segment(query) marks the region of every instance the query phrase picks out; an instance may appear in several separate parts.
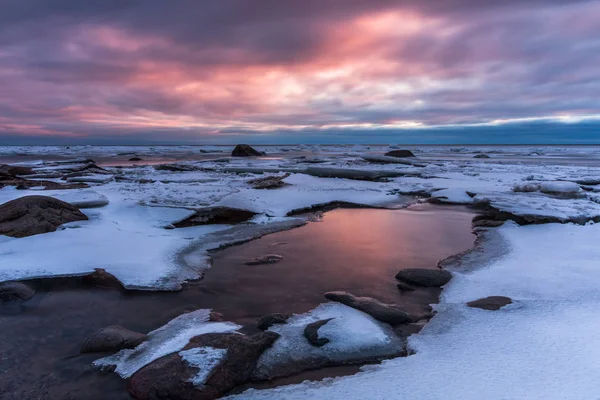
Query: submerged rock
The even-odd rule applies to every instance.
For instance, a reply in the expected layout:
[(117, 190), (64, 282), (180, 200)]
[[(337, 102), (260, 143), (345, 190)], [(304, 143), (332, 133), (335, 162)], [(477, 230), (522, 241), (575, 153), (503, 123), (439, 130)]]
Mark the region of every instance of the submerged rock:
[(404, 158), (409, 157), (415, 157), (415, 156), (411, 151), (407, 150), (395, 150), (385, 153), (385, 156), (392, 157)]
[(429, 320), (425, 319), (412, 323), (404, 324), (394, 327), (396, 334), (400, 337), (406, 338), (414, 334), (418, 333), (425, 327)]
[(324, 319), (319, 321), (308, 324), (304, 330), (304, 335), (306, 338), (313, 346), (320, 347), (330, 342), (329, 338), (324, 338), (319, 337), (318, 330), (324, 325), (335, 318)]
[(54, 231), (61, 225), (70, 222), (88, 220), (87, 216), (78, 209), (70, 204), (52, 197), (42, 196), (25, 196), (0, 205), (0, 234), (20, 238)]
[(0, 284), (0, 302), (27, 301), (35, 295), (35, 291), (28, 286), (20, 282), (8, 282)]
[(488, 310), (497, 310), (509, 304), (512, 304), (512, 299), (508, 297), (500, 296), (491, 296), (473, 301), (467, 303), (468, 307), (478, 308)]
[(414, 291), (415, 289), (415, 288), (405, 283), (401, 282), (397, 284), (397, 288), (401, 291), (403, 292), (408, 291)]
[(86, 339), (80, 350), (80, 353), (112, 352), (124, 349), (131, 349), (137, 346), (146, 340), (147, 340), (147, 335), (129, 330), (120, 326), (115, 325), (101, 329)]
[(245, 262), (246, 265), (261, 265), (277, 263), (283, 259), (283, 256), (275, 254), (265, 254), (267, 255), (260, 256)]
[(440, 287), (445, 285), (451, 280), (452, 276), (449, 272), (439, 269), (426, 269), (414, 268), (412, 269), (403, 269), (396, 274), (396, 279), (414, 285), (426, 287)]
[(103, 269), (99, 268), (96, 268), (93, 273), (83, 276), (82, 279), (83, 283), (94, 286), (105, 288), (110, 288), (123, 289), (122, 283), (114, 276)]
[(231, 155), (234, 157), (241, 157), (256, 156), (260, 156), (264, 154), (256, 150), (249, 145), (245, 144), (237, 144), (233, 151)]
[(247, 382), (261, 355), (280, 336), (275, 332), (264, 332), (251, 336), (235, 333), (210, 333), (194, 337), (182, 351), (165, 356), (154, 361), (136, 372), (131, 378), (128, 384), (128, 391), (135, 399), (166, 399), (197, 400), (218, 398), (234, 387)]
[(285, 324), (290, 317), (288, 314), (276, 313), (272, 313), (274, 314), (267, 315), (261, 318), (257, 323), (257, 327), (262, 330), (266, 330), (275, 324)]
[(215, 207), (209, 207), (196, 210), (195, 214), (181, 221), (171, 224), (177, 228), (210, 224), (232, 224), (247, 221), (255, 216), (257, 214), (251, 211), (227, 207), (222, 207), (219, 206)]
[(392, 325), (396, 325), (411, 322), (413, 321), (406, 312), (400, 309), (395, 305), (383, 303), (373, 298), (367, 297), (359, 297), (355, 296), (350, 293), (342, 291), (325, 292), (325, 297), (329, 300), (338, 302), (366, 313), (378, 320)]

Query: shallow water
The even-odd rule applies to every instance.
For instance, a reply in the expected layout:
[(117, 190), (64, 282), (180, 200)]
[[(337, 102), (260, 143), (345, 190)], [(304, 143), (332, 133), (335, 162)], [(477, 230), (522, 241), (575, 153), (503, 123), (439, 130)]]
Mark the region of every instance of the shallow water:
[[(405, 210), (341, 209), (326, 213), (322, 222), (310, 223), (303, 227), (270, 235), (242, 245), (231, 247), (213, 254), (214, 264), (202, 280), (189, 283), (181, 292), (129, 292), (85, 287), (75, 278), (31, 281), (38, 293), (33, 299), (19, 306), (2, 306), (0, 312), (0, 398), (23, 399), (126, 399), (125, 383), (113, 374), (102, 374), (88, 366), (101, 355), (78, 355), (79, 348), (87, 336), (107, 325), (119, 325), (142, 332), (153, 330), (184, 312), (202, 308), (211, 308), (224, 314), (225, 319), (242, 324), (246, 333), (255, 331), (254, 324), (259, 317), (272, 312), (298, 313), (308, 311), (324, 301), (323, 293), (332, 290), (347, 290), (357, 295), (372, 296), (386, 302), (397, 303), (413, 314), (425, 313), (428, 303), (436, 302), (439, 290), (422, 288), (404, 295), (397, 290), (394, 275), (399, 269), (412, 267), (435, 268), (439, 260), (469, 248), (474, 240), (471, 230), (472, 213), (461, 207), (421, 206)], [(249, 259), (268, 253), (283, 255), (283, 260), (276, 264), (249, 266), (243, 263)]]

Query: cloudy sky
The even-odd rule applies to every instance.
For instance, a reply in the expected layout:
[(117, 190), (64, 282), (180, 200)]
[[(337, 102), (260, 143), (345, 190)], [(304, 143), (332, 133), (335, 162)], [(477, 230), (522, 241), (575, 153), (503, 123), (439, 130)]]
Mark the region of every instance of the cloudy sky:
[(229, 143), (243, 140), (251, 143), (334, 142), (395, 143), (600, 143), (600, 1), (522, 0), (166, 0), (0, 0), (0, 144), (128, 143)]

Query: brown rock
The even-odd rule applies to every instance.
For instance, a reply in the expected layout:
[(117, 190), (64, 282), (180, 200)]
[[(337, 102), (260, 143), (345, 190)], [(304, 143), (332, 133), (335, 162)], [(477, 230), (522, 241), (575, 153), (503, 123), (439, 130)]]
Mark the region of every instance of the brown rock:
[(424, 287), (440, 287), (445, 285), (451, 280), (452, 276), (449, 272), (439, 269), (425, 269), (415, 268), (413, 269), (403, 269), (396, 274), (396, 279), (411, 284)]
[(122, 349), (129, 349), (134, 348), (146, 340), (147, 340), (147, 335), (129, 330), (120, 326), (115, 325), (104, 328), (101, 329), (86, 339), (80, 350), (81, 353), (111, 352), (115, 352)]
[(270, 327), (275, 324), (285, 324), (290, 317), (288, 314), (276, 313), (272, 313), (274, 314), (267, 315), (261, 318), (257, 323), (257, 327), (262, 330), (266, 330)]
[(122, 283), (114, 276), (103, 269), (99, 268), (96, 268), (93, 273), (83, 276), (82, 279), (83, 283), (94, 286), (105, 288), (110, 288), (123, 289)]
[(238, 143), (232, 152), (232, 156), (235, 157), (262, 156), (260, 155), (264, 155), (250, 146), (246, 144), (239, 144)]
[(87, 220), (87, 216), (80, 211), (75, 207), (63, 201), (51, 197), (43, 196), (26, 196), (5, 203), (0, 206), (0, 234), (19, 238), (54, 231), (61, 225), (68, 222)]
[(27, 301), (35, 295), (35, 291), (28, 286), (20, 282), (8, 282), (0, 284), (0, 302)]
[(304, 335), (311, 344), (316, 347), (321, 347), (331, 341), (327, 338), (323, 338), (319, 337), (318, 330), (324, 325), (330, 321), (335, 318), (327, 318), (329, 319), (324, 319), (307, 325), (304, 330)]
[(197, 366), (191, 365), (176, 352), (156, 360), (136, 372), (131, 378), (128, 384), (128, 391), (134, 398), (142, 400), (174, 399), (183, 400), (201, 400), (216, 399), (234, 387), (246, 382), (255, 368), (259, 357), (280, 336), (273, 332), (265, 332), (250, 336), (234, 333), (211, 333), (194, 337), (183, 350), (188, 350), (203, 347), (208, 347), (227, 350), (224, 358), (212, 371), (202, 386), (194, 386), (191, 380), (200, 370)]
[(502, 296), (492, 296), (472, 301), (467, 303), (468, 307), (478, 308), (488, 310), (497, 310), (507, 305), (512, 303), (512, 299)]
[(1, 171), (13, 176), (26, 175), (30, 175), (34, 173), (32, 168), (31, 167), (19, 166), (13, 166), (4, 164), (0, 164), (0, 171)]
[(385, 304), (375, 299), (368, 297), (357, 297), (347, 292), (340, 291), (326, 292), (325, 297), (330, 300), (335, 301), (364, 312), (370, 315), (377, 320), (394, 325), (412, 322), (412, 320), (406, 312), (400, 309), (395, 305), (389, 304)]

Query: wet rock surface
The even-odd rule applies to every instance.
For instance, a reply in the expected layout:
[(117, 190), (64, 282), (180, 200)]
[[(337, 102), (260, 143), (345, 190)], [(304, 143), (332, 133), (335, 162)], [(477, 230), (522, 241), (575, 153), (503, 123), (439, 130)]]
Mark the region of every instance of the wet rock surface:
[(232, 224), (241, 222), (245, 222), (254, 217), (257, 214), (248, 210), (239, 209), (227, 207), (208, 207), (196, 211), (195, 214), (181, 221), (171, 224), (175, 227), (178, 228), (211, 224)]
[(397, 325), (413, 321), (408, 314), (394, 305), (383, 303), (373, 298), (367, 297), (359, 297), (355, 296), (350, 293), (342, 291), (325, 292), (325, 297), (329, 300), (338, 302), (366, 313), (378, 320), (393, 325)]
[(122, 283), (114, 276), (103, 269), (97, 267), (92, 274), (86, 275), (82, 277), (82, 282), (85, 284), (98, 287), (103, 288), (124, 289)]
[(478, 308), (486, 310), (497, 310), (507, 305), (512, 304), (512, 299), (502, 296), (491, 296), (473, 301), (467, 303), (468, 306), (474, 308)]
[(88, 220), (87, 216), (75, 207), (65, 202), (51, 197), (43, 196), (25, 196), (0, 205), (0, 234), (20, 238), (54, 231), (61, 225), (70, 222)]
[(252, 259), (245, 262), (246, 265), (258, 265), (273, 264), (283, 260), (283, 256), (276, 254), (267, 254)]
[(20, 302), (25, 301), (31, 299), (35, 295), (35, 291), (28, 286), (23, 283), (19, 282), (8, 282), (0, 284), (0, 302)]
[(262, 156), (263, 154), (255, 149), (249, 145), (245, 144), (237, 144), (233, 151), (231, 155), (234, 157), (243, 157), (258, 156)]
[(129, 330), (123, 327), (116, 325), (101, 329), (86, 339), (80, 350), (81, 353), (114, 352), (123, 349), (130, 349), (136, 347), (147, 339), (147, 335)]
[(291, 316), (287, 314), (277, 313), (272, 313), (274, 314), (267, 315), (263, 317), (259, 320), (257, 324), (257, 328), (262, 330), (266, 330), (275, 324), (285, 324), (290, 317)]
[(329, 343), (330, 339), (323, 337), (319, 337), (318, 331), (322, 326), (326, 324), (334, 318), (330, 318), (322, 320), (307, 325), (304, 331), (304, 335), (309, 342), (314, 346), (319, 347), (323, 346), (328, 343)]
[(452, 276), (449, 272), (439, 269), (429, 269), (413, 268), (411, 269), (406, 269), (399, 271), (396, 275), (396, 279), (404, 282), (410, 284), (425, 287), (440, 287), (445, 285), (451, 280)]
[(415, 289), (414, 287), (402, 282), (400, 282), (396, 285), (401, 292), (408, 292), (415, 291)]
[(131, 378), (128, 385), (128, 391), (135, 399), (179, 399), (183, 400), (202, 399), (214, 399), (221, 396), (232, 388), (248, 381), (252, 372), (256, 366), (259, 356), (280, 336), (273, 332), (264, 332), (250, 336), (234, 333), (222, 334), (216, 333), (200, 335), (193, 338), (183, 350), (206, 347), (226, 350), (225, 356), (209, 374), (203, 385), (195, 387), (191, 380), (199, 373), (199, 368), (192, 365), (185, 361), (179, 353), (174, 353), (158, 359), (136, 372)]

